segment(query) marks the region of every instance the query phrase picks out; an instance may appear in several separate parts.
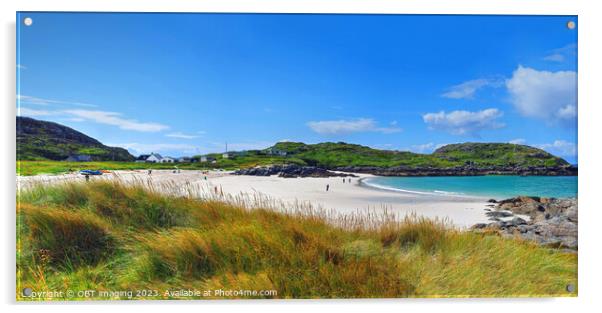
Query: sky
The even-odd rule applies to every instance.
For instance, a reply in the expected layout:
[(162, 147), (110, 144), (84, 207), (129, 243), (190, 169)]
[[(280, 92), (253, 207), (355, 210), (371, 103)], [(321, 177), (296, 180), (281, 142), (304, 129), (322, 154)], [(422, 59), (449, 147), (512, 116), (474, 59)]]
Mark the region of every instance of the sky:
[(31, 17), (32, 24), (17, 23), (17, 114), (60, 123), (82, 132), (108, 145), (124, 147), (134, 154), (154, 152), (172, 156), (182, 156), (224, 151), (227, 141), (229, 151), (266, 148), (279, 141), (299, 141), (310, 143), (343, 141), (383, 149), (428, 153), (445, 144), (461, 142), (508, 142), (536, 146), (577, 164), (577, 28), (571, 29), (567, 22), (578, 23), (575, 16), (333, 15), (257, 14), (201, 14), (49, 13), (24, 12), (16, 14), (18, 22)]

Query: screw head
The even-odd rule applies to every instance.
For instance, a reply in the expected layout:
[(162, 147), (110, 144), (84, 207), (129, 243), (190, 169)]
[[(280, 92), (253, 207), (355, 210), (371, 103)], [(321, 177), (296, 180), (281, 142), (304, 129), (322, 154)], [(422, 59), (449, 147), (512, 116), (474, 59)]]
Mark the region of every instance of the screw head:
[(32, 18), (28, 17), (26, 17), (27, 18), (24, 18), (23, 22), (26, 26), (30, 26), (34, 23), (33, 22)]
[(28, 288), (24, 288), (23, 291), (23, 295), (27, 297), (31, 296), (33, 291), (31, 288), (27, 287)]
[(574, 21), (571, 21), (567, 22), (567, 28), (569, 29), (573, 29), (577, 26), (576, 25)]
[(567, 292), (573, 292), (575, 291), (575, 287), (574, 284), (568, 284), (566, 287)]

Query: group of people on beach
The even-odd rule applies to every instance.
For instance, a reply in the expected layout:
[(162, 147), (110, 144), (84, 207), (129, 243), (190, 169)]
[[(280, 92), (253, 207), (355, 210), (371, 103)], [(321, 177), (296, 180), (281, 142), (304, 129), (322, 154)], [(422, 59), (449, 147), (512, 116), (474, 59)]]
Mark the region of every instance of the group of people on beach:
[[(351, 183), (351, 178), (343, 178), (343, 183), (347, 183), (345, 182)], [(326, 187), (326, 191), (329, 191), (330, 187), (330, 184), (327, 184)]]

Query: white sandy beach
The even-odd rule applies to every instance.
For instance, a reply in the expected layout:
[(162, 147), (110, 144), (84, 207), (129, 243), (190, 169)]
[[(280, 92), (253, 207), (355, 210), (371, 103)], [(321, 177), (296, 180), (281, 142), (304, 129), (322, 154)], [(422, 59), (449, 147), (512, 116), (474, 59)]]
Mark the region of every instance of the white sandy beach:
[[(152, 176), (145, 170), (138, 171), (117, 171), (99, 176), (92, 176), (91, 179), (119, 179), (126, 182), (137, 181), (158, 186), (168, 184), (201, 191), (208, 194), (212, 193), (217, 189), (219, 194), (252, 198), (259, 195), (288, 203), (310, 203), (314, 206), (344, 214), (356, 214), (379, 213), (385, 210), (399, 217), (414, 213), (417, 215), (432, 218), (447, 219), (456, 226), (462, 228), (469, 227), (475, 224), (489, 222), (484, 212), (488, 208), (485, 199), (441, 195), (421, 194), (382, 190), (362, 185), (359, 179), (372, 176), (360, 173), (358, 178), (351, 178), (351, 183), (345, 182), (340, 177), (320, 178), (289, 178), (254, 176), (240, 176), (218, 171), (211, 171), (206, 174), (200, 171), (184, 170), (179, 173), (174, 173), (170, 170), (153, 170)], [(58, 175), (41, 175), (25, 177), (16, 177), (21, 189), (27, 189), (33, 183), (53, 183), (78, 180), (84, 181), (84, 176), (75, 173)], [(326, 191), (327, 183), (331, 188)]]
[[(352, 178), (351, 183), (345, 182), (340, 177), (320, 178), (292, 178), (245, 176), (225, 176), (213, 179), (213, 183), (219, 185), (223, 188), (224, 193), (251, 193), (259, 192), (287, 202), (302, 201), (318, 205), (326, 209), (333, 209), (342, 214), (369, 212), (378, 212), (386, 209), (400, 217), (413, 213), (430, 218), (448, 219), (455, 225), (459, 227), (469, 227), (477, 223), (488, 222), (485, 212), (488, 203), (483, 199), (410, 193), (382, 190), (366, 186), (360, 183), (360, 179), (371, 176), (363, 174), (358, 178)], [(331, 187), (326, 191), (327, 183)]]

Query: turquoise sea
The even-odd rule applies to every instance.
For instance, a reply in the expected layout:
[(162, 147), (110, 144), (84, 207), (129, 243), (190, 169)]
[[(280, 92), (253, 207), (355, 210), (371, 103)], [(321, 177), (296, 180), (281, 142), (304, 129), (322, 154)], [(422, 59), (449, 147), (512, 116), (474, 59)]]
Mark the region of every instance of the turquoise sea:
[(500, 199), (513, 197), (521, 195), (562, 198), (567, 197), (577, 197), (577, 176), (449, 176), (447, 177), (376, 177), (364, 179), (363, 183), (370, 186), (389, 190), (422, 193), (467, 196), (486, 197)]

